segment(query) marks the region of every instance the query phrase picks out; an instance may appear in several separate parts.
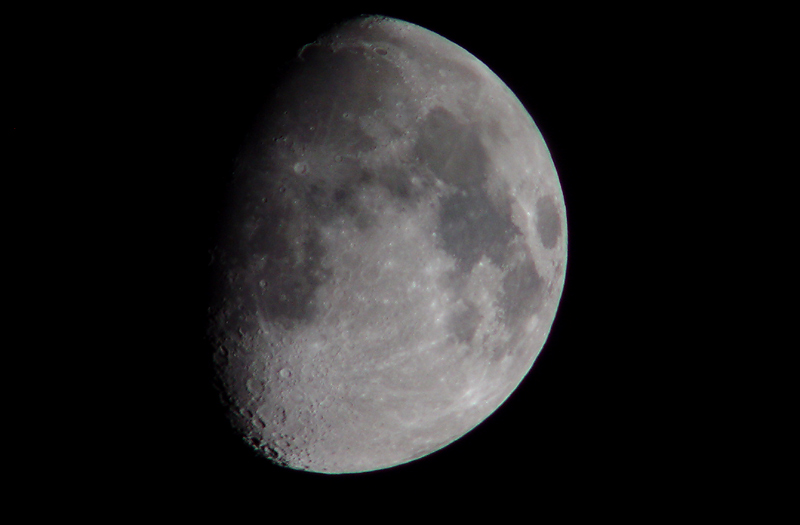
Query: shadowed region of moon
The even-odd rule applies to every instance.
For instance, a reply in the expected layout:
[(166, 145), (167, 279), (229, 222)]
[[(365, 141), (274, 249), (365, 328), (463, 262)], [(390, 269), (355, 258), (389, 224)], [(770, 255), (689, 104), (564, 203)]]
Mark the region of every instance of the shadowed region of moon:
[(213, 263), (217, 280), (208, 323), (221, 394), (235, 428), (250, 445), (275, 462), (294, 469), (328, 473), (352, 473), (386, 468), (420, 458), (454, 441), (484, 420), (509, 396), (530, 369), (550, 330), (563, 286), (567, 237), (563, 196), (548, 150), (528, 113), (500, 79), (468, 52), (434, 33), (400, 20), (363, 16), (340, 25), (303, 48), (272, 95), (239, 158)]

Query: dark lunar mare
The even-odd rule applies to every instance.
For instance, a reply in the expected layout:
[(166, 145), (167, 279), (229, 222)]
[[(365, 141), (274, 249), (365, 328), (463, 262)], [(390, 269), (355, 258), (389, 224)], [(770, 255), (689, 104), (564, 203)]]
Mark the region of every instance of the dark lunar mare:
[(558, 210), (552, 196), (538, 198), (536, 205), (536, 222), (537, 232), (544, 247), (550, 249), (555, 247), (561, 234), (562, 225)]
[[(423, 123), (415, 148), (421, 163), (429, 168), (433, 176), (455, 187), (457, 192), (440, 197), (441, 210), (439, 217), (438, 235), (440, 247), (455, 259), (457, 272), (467, 275), (484, 256), (496, 266), (506, 268), (510, 263), (513, 267), (504, 278), (499, 305), (503, 312), (501, 321), (517, 330), (521, 322), (529, 318), (538, 311), (542, 297), (542, 281), (529, 251), (521, 247), (525, 243), (515, 243), (523, 235), (512, 219), (510, 203), (505, 199), (499, 206), (489, 196), (486, 185), (491, 162), (476, 128), (459, 122), (452, 114), (443, 108), (434, 108)], [(453, 320), (458, 341), (470, 340), (479, 320), (469, 309)], [(539, 207), (551, 222), (554, 209), (552, 205)], [(558, 225), (544, 225), (546, 236), (551, 240)]]
[[(457, 275), (466, 276), (483, 257), (500, 268), (513, 267), (505, 277), (498, 303), (502, 311), (501, 321), (514, 328), (537, 311), (541, 296), (541, 279), (529, 252), (518, 241), (522, 231), (513, 223), (509, 198), (491, 198), (485, 186), (492, 164), (480, 135), (497, 136), (497, 130), (476, 128), (474, 124), (462, 123), (444, 107), (434, 107), (420, 124), (413, 146), (414, 158), (370, 170), (363, 168), (356, 157), (377, 147), (376, 141), (362, 130), (357, 119), (398, 101), (409, 111), (415, 111), (413, 97), (395, 67), (385, 60), (345, 50), (335, 53), (314, 44), (305, 49), (261, 121), (270, 127), (257, 130), (253, 137), (271, 137), (266, 146), (255, 140), (240, 164), (238, 211), (230, 222), (240, 228), (222, 243), (230, 270), (228, 286), (241, 286), (253, 290), (239, 306), (241, 311), (260, 311), (269, 319), (289, 328), (297, 323), (313, 323), (320, 307), (315, 301), (316, 290), (330, 278), (332, 271), (321, 264), (326, 250), (320, 241), (319, 228), (342, 216), (348, 216), (360, 230), (368, 229), (378, 221), (355, 200), (360, 188), (375, 185), (386, 189), (392, 198), (413, 210), (427, 193), (436, 192), (437, 179), (456, 191), (439, 195), (438, 246), (455, 259)], [(537, 204), (537, 229), (546, 247), (554, 244), (560, 231), (559, 216), (552, 199), (542, 199)], [(479, 320), (469, 307), (450, 321), (457, 341), (470, 341)], [(324, 141), (325, 147), (339, 153), (322, 166), (313, 155)], [(308, 157), (300, 174), (283, 158)], [(454, 275), (451, 284), (455, 292), (464, 278)], [(242, 318), (244, 325), (255, 329), (255, 319)], [(402, 132), (396, 129), (391, 135), (398, 138)], [(337, 133), (327, 131), (333, 125)]]
[[(330, 276), (330, 271), (321, 265), (326, 250), (319, 240), (319, 228), (343, 215), (352, 218), (360, 229), (367, 229), (376, 222), (370, 212), (361, 208), (353, 198), (362, 185), (378, 184), (387, 187), (392, 195), (408, 200), (420, 197), (411, 187), (407, 176), (394, 168), (373, 172), (363, 169), (355, 157), (376, 148), (375, 140), (361, 129), (357, 121), (360, 116), (369, 115), (395, 100), (411, 105), (412, 96), (395, 67), (378, 57), (378, 68), (361, 54), (346, 50), (338, 53), (316, 45), (309, 45), (288, 72), (286, 81), (278, 87), (259, 121), (266, 124), (254, 130), (240, 159), (230, 198), (232, 213), (219, 243), (223, 267), (228, 268), (228, 279), (221, 288), (245, 287), (254, 290), (246, 304), (239, 305), (242, 311), (262, 311), (269, 319), (283, 323), (287, 328), (297, 323), (313, 323), (318, 307), (314, 300), (315, 292)], [(322, 143), (337, 155), (321, 166), (314, 155)], [(308, 164), (299, 175), (285, 158), (309, 157)]]

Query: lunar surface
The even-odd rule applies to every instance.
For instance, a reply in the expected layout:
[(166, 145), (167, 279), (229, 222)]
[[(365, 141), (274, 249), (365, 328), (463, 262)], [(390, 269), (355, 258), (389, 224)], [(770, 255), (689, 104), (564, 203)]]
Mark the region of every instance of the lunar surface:
[(565, 207), (559, 181), (546, 146), (529, 114), (502, 81), (474, 56), (443, 37), (410, 23), (379, 17), (361, 17), (340, 25), (302, 49), (270, 99), (248, 143), (243, 146), (232, 184), (226, 220), (211, 262), (218, 280), (208, 323), (219, 385), (235, 428), (248, 443), (276, 463), (294, 469), (326, 473), (355, 473), (392, 467), (430, 454), (469, 432), (503, 403), (531, 368), (548, 335), (562, 291), (567, 251)]

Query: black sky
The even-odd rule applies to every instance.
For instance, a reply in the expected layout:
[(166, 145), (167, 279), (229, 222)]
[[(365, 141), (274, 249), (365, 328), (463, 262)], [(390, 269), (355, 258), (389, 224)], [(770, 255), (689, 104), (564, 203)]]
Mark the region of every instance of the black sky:
[[(100, 282), (90, 308), (103, 333), (91, 360), (89, 390), (73, 397), (82, 410), (68, 424), (97, 471), (104, 491), (127, 500), (126, 491), (138, 489), (145, 499), (173, 490), (174, 505), (262, 498), (287, 502), (301, 493), (380, 502), (405, 493), (422, 500), (445, 489), (464, 501), (495, 501), (501, 495), (521, 496), (534, 516), (537, 506), (619, 505), (626, 499), (661, 502), (672, 478), (688, 468), (697, 486), (720, 462), (704, 435), (707, 399), (695, 401), (699, 340), (691, 338), (702, 304), (676, 311), (670, 307), (688, 293), (684, 277), (704, 233), (685, 227), (697, 204), (684, 188), (691, 186), (698, 133), (706, 118), (695, 109), (707, 92), (702, 81), (707, 70), (695, 51), (704, 29), (691, 18), (656, 9), (631, 14), (605, 5), (547, 7), (534, 4), (523, 9), (461, 8), (457, 11), (362, 7), (203, 7), (118, 9), (71, 28), (59, 24), (59, 13), (29, 17), (24, 28), (44, 25), (60, 36), (45, 51), (36, 47), (29, 31), (14, 32), (18, 52), (12, 66), (20, 103), (14, 106), (15, 141), (22, 160), (41, 157), (70, 176), (52, 183), (54, 195), (68, 187), (75, 195), (65, 232), (73, 235), (68, 245), (88, 261), (68, 285), (83, 305), (91, 282)], [(512, 89), (532, 115), (553, 155), (568, 207), (569, 256), (565, 290), (553, 330), (534, 368), (507, 402), (484, 423), (457, 442), (428, 457), (393, 469), (360, 475), (331, 477), (283, 470), (255, 457), (227, 428), (210, 386), (209, 350), (203, 340), (208, 252), (225, 179), (232, 170), (235, 153), (280, 68), (300, 48), (333, 24), (362, 13), (391, 15), (435, 31), (477, 56)]]

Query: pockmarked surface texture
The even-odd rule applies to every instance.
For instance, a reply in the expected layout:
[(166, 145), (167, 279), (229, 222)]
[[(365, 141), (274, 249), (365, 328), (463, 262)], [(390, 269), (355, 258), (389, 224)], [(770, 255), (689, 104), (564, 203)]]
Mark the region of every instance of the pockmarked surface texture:
[(208, 325), (221, 387), (234, 426), (250, 444), (277, 463), (295, 469), (329, 473), (352, 473), (386, 468), (420, 458), (456, 440), (490, 415), (514, 390), (531, 367), (550, 331), (563, 286), (567, 247), (565, 208), (558, 178), (545, 143), (526, 110), (505, 85), (479, 60), (443, 37), (407, 22), (379, 17), (362, 17), (342, 24), (303, 49), (272, 98), (248, 144), (244, 145), (234, 180), (227, 221), (212, 260), (219, 281)]

